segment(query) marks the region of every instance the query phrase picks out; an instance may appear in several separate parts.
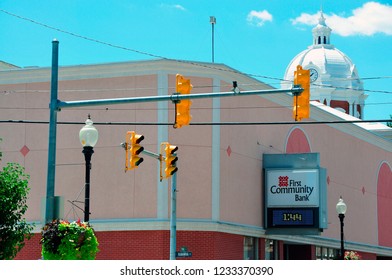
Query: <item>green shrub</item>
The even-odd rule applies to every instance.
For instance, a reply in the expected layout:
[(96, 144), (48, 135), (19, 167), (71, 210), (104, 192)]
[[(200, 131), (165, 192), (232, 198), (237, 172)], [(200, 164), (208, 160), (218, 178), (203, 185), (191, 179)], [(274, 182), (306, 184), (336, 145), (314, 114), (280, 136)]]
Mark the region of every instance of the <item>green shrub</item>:
[(41, 241), (42, 247), (42, 256), (44, 260), (91, 260), (95, 259), (97, 253), (99, 244), (95, 235), (94, 230), (90, 227), (88, 223), (80, 222), (80, 220), (75, 222), (70, 222), (63, 220), (55, 220), (47, 224), (46, 224), (41, 233), (42, 235)]

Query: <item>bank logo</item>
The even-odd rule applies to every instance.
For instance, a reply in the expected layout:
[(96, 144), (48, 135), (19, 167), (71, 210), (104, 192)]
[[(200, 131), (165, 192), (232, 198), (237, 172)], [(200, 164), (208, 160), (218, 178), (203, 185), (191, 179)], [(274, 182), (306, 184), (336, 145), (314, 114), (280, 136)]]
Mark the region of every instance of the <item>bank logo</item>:
[(266, 178), (264, 186), (265, 190), (267, 207), (275, 206), (284, 207), (288, 206), (319, 207), (319, 174), (317, 169), (300, 169), (290, 170), (283, 169), (281, 170), (268, 170), (266, 174)]
[(279, 187), (288, 187), (288, 181), (289, 177), (287, 176), (279, 176)]
[(309, 186), (305, 184), (303, 184), (302, 180), (300, 180), (290, 179), (289, 176), (278, 176), (278, 186), (274, 185), (270, 187), (270, 193), (275, 195), (283, 195), (283, 196), (292, 194), (294, 197), (294, 201), (310, 201), (311, 196), (314, 190), (314, 186)]

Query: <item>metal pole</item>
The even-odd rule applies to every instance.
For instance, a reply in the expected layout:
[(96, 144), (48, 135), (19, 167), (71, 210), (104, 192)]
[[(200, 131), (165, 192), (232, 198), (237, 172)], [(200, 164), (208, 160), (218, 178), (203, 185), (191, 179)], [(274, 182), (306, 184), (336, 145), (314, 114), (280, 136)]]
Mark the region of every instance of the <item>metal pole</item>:
[(295, 106), (296, 104), (295, 109), (295, 121), (298, 121), (298, 96), (300, 95), (296, 94), (294, 95), (295, 97)]
[(214, 24), (212, 24), (212, 63), (214, 63)]
[(141, 153), (151, 157), (155, 158), (159, 160), (161, 159), (161, 155), (147, 150), (143, 150)]
[(340, 255), (340, 259), (343, 260), (344, 260), (344, 255), (345, 251), (344, 246), (344, 221), (345, 215), (343, 214), (339, 214), (340, 224), (340, 232), (341, 242)]
[(84, 221), (88, 223), (89, 222), (90, 208), (90, 180), (91, 160), (92, 154), (94, 153), (93, 149), (94, 148), (90, 146), (86, 146), (84, 147), (83, 148), (83, 153), (85, 157), (85, 202), (84, 217)]
[(214, 63), (214, 27), (215, 23), (213, 21), (212, 26), (212, 63)]
[(203, 93), (195, 94), (176, 94), (161, 96), (134, 97), (126, 98), (103, 99), (93, 100), (65, 101), (57, 100), (57, 109), (65, 108), (84, 107), (89, 106), (110, 105), (130, 103), (156, 102), (161, 101), (168, 101), (177, 102), (182, 100), (195, 99), (215, 98), (220, 97), (242, 96), (255, 95), (271, 94), (286, 93), (300, 93), (304, 90), (299, 87), (294, 87), (290, 89), (279, 89), (257, 90), (236, 92), (232, 91), (228, 92)]
[(48, 144), (48, 155), (47, 178), (46, 201), (45, 217), (44, 219), (46, 224), (54, 219), (55, 219), (54, 206), (55, 182), (56, 149), (57, 121), (57, 114), (58, 106), (57, 108), (58, 96), (58, 47), (59, 43), (56, 39), (52, 41), (52, 58), (51, 81), (51, 97), (49, 106), (50, 110), (50, 114)]
[(216, 23), (216, 18), (214, 16), (210, 16), (210, 22), (212, 26), (212, 63), (214, 63), (214, 26)]
[[(170, 260), (175, 260), (176, 258), (176, 192), (177, 176), (177, 172), (175, 172), (172, 177), (171, 180), (171, 207), (170, 228)], [(176, 153), (172, 155), (176, 156)]]

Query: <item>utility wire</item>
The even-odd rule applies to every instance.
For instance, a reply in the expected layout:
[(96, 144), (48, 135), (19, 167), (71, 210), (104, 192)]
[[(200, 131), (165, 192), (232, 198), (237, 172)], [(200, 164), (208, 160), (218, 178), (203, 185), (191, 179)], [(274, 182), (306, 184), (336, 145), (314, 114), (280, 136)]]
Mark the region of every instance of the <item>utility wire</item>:
[(137, 53), (155, 58), (166, 59), (166, 58), (161, 56), (141, 51), (117, 45), (88, 37), (81, 35), (68, 31), (63, 30), (34, 20), (29, 18), (24, 17), (7, 11), (3, 9), (0, 9), (0, 11), (11, 16), (18, 18), (22, 20), (27, 21), (40, 26), (60, 32), (66, 34), (79, 38), (89, 41), (104, 45), (111, 47), (120, 49)]
[[(151, 106), (152, 107), (138, 108), (115, 108), (111, 107), (99, 108), (91, 108), (88, 110), (95, 111), (107, 111), (105, 112), (114, 111), (149, 111), (153, 110), (158, 111), (171, 111), (175, 108), (158, 108)], [(225, 107), (221, 107), (218, 109), (225, 110), (240, 110), (261, 109), (277, 109), (292, 108), (292, 105), (282, 106), (284, 105), (277, 105), (275, 106), (247, 106)], [(0, 106), (0, 110), (49, 110), (49, 107), (6, 107)], [(392, 105), (392, 102), (374, 102), (370, 103), (364, 104), (367, 106)], [(215, 109), (212, 107), (197, 107), (193, 106), (192, 109), (195, 110), (208, 110)], [(63, 110), (72, 111), (70, 110), (77, 111), (84, 111), (86, 108), (67, 108)]]
[[(158, 108), (151, 106), (152, 107), (138, 108), (114, 108), (110, 107), (100, 108), (89, 108), (88, 111), (104, 111), (108, 112), (121, 111), (153, 111), (151, 110), (158, 111), (172, 111), (175, 109), (171, 107), (167, 108)], [(248, 106), (226, 107), (219, 107), (220, 110), (248, 110), (269, 109), (285, 109), (292, 108), (292, 105), (285, 106), (281, 105), (274, 106)], [(0, 110), (49, 110), (49, 107), (4, 107), (0, 106)], [(392, 105), (392, 102), (380, 102), (378, 103), (367, 103), (364, 105), (368, 106), (389, 105)], [(191, 110), (210, 110), (215, 109), (212, 107), (197, 107), (193, 106)], [(73, 111), (85, 111), (85, 108), (78, 108), (67, 108), (62, 110)]]
[[(68, 92), (76, 93), (74, 92), (88, 93), (92, 92), (95, 93), (112, 91), (131, 91), (158, 90), (158, 88), (111, 88), (104, 89), (100, 88), (101, 89), (77, 89), (59, 90), (59, 93), (70, 93)], [(322, 88), (328, 88), (344, 90), (364, 91), (365, 92), (377, 93), (392, 94), (392, 91), (382, 90), (358, 89), (347, 87), (338, 87), (329, 85), (317, 84), (312, 85)], [(0, 94), (6, 95), (18, 93), (47, 93), (51, 92), (48, 90), (34, 90), (12, 89), (10, 90), (4, 90), (0, 91)], [(214, 85), (196, 85), (192, 88), (214, 88)], [(239, 86), (256, 86), (260, 84), (239, 84)], [(288, 81), (286, 82), (292, 84), (294, 81)], [(252, 74), (245, 74), (251, 76), (257, 76)], [(165, 89), (171, 89), (170, 88), (163, 88)], [(219, 70), (224, 70), (223, 68)], [(388, 76), (384, 78), (389, 78)], [(367, 79), (372, 79), (371, 77)], [(383, 77), (378, 77), (381, 78)], [(379, 103), (382, 104), (384, 103)]]
[[(292, 83), (292, 81), (286, 80), (281, 78), (277, 78), (263, 75), (247, 73), (242, 73), (236, 70), (232, 69), (225, 69), (218, 67), (184, 60), (172, 59), (163, 56), (150, 53), (122, 46), (96, 39), (85, 36), (61, 29), (36, 21), (32, 19), (21, 16), (7, 11), (1, 8), (0, 11), (4, 13), (22, 20), (24, 20), (43, 27), (76, 37), (82, 39), (115, 48), (133, 52), (151, 57), (156, 58), (175, 61), (181, 63), (190, 64), (212, 69), (240, 74), (244, 74), (253, 77), (280, 81), (281, 82), (285, 82)], [(336, 87), (324, 85), (318, 85), (316, 86), (333, 88), (340, 89), (351, 89), (353, 88), (340, 87)], [(391, 76), (386, 76), (384, 77), (378, 77), (362, 78), (362, 80), (371, 79), (392, 78)], [(369, 92), (388, 93), (392, 93), (392, 92), (388, 91), (368, 90), (363, 91)], [(2, 92), (8, 94), (8, 91)], [(343, 80), (349, 80), (348, 78)], [(359, 89), (353, 89), (356, 90), (361, 90)], [(89, 89), (85, 91), (90, 91)], [(103, 90), (100, 91), (105, 91), (105, 89)]]
[[(293, 82), (281, 78), (277, 78), (264, 75), (255, 74), (247, 73), (243, 73), (233, 69), (225, 69), (211, 65), (208, 65), (190, 61), (176, 59), (172, 59), (159, 55), (126, 47), (107, 42), (82, 35), (55, 27), (39, 22), (35, 20), (12, 13), (1, 8), (0, 11), (6, 14), (31, 23), (50, 29), (78, 38), (100, 44), (119, 49), (136, 53), (156, 58), (175, 61), (181, 63), (189, 64), (212, 69), (240, 74), (244, 74), (253, 77), (280, 81), (283, 82)], [(392, 76), (386, 76), (384, 77), (377, 77), (363, 78), (361, 80), (370, 79), (392, 78)], [(388, 91), (384, 91), (364, 90), (370, 92), (392, 93)], [(343, 87), (340, 89), (348, 89)], [(351, 79), (356, 79), (355, 77)]]
[[(82, 39), (96, 43), (119, 49), (136, 53), (156, 58), (170, 60), (166, 57), (162, 56), (142, 51), (110, 43), (96, 39), (85, 36), (68, 31), (64, 30), (39, 22), (32, 19), (21, 16), (7, 11), (1, 8), (0, 11), (4, 13), (22, 20), (27, 21), (40, 26), (60, 32), (66, 34)], [(241, 72), (233, 70), (225, 69), (221, 69), (217, 67), (209, 66), (199, 63), (182, 60), (174, 59), (170, 59), (177, 62), (195, 65), (208, 68), (217, 69), (223, 71), (233, 72), (235, 73), (239, 73)], [(266, 75), (265, 78), (269, 78)]]
[[(305, 125), (328, 124), (338, 124), (369, 123), (373, 123), (392, 122), (392, 119), (381, 119), (377, 120), (349, 120), (327, 121), (309, 121), (295, 122), (291, 121), (283, 122), (200, 122), (190, 123), (191, 126), (213, 126), (217, 125), (222, 126), (226, 126), (259, 125), (299, 125), (297, 124)], [(156, 122), (94, 122), (94, 125), (110, 126), (114, 125), (119, 126), (131, 125), (160, 126), (166, 126), (173, 125), (173, 123), (163, 122), (162, 123)], [(0, 123), (25, 124), (49, 124), (48, 121), (19, 120), (0, 120)], [(60, 121), (56, 123), (59, 125), (84, 125), (84, 122), (62, 122)]]
[[(110, 43), (78, 34), (45, 24), (32, 19), (15, 14), (7, 11), (1, 8), (0, 11), (6, 14), (31, 23), (50, 29), (79, 38), (85, 40), (104, 45), (115, 48), (137, 53), (155, 58), (163, 59), (168, 60), (168, 58), (166, 57), (138, 50)], [(230, 72), (238, 74), (244, 74), (249, 76), (254, 77), (272, 80), (276, 80), (282, 82), (292, 83), (293, 82), (284, 79), (271, 77), (267, 76), (248, 73), (242, 73), (236, 70), (232, 69), (225, 69), (215, 66), (198, 63), (189, 61), (174, 59), (169, 59), (181, 63), (194, 65), (217, 70), (222, 71)], [(367, 92), (378, 93), (392, 94), (392, 91), (380, 90), (356, 89), (345, 87), (337, 87), (325, 85), (317, 84), (313, 85), (326, 88), (331, 88), (340, 89), (347, 90), (345, 89), (355, 90)], [(131, 90), (129, 89), (101, 89), (97, 90), (66, 90), (69, 92), (76, 91), (84, 92), (97, 91)], [(392, 76), (383, 76), (385, 77), (378, 76), (380, 77), (361, 78), (364, 80), (387, 79), (392, 78)], [(7, 95), (16, 91), (5, 91), (0, 93)], [(208, 87), (212, 87), (209, 84)]]

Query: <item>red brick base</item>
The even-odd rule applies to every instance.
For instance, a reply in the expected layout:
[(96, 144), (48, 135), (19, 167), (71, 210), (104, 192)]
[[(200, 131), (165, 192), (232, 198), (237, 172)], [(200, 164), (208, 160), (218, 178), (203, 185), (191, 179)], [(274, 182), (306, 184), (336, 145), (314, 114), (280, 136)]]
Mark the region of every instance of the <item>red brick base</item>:
[[(169, 259), (170, 245), (170, 238), (169, 231), (108, 231), (104, 232), (96, 232), (99, 244), (99, 252), (96, 259), (103, 260), (164, 260)], [(177, 231), (177, 252), (182, 247), (187, 247), (188, 251), (193, 253), (191, 258), (182, 258), (180, 259), (205, 260), (239, 260), (243, 259), (243, 236), (225, 233), (217, 232), (185, 231)], [(22, 260), (35, 260), (41, 258), (41, 249), (40, 240), (41, 236), (38, 232), (28, 241), (22, 251), (17, 255), (16, 259)]]

